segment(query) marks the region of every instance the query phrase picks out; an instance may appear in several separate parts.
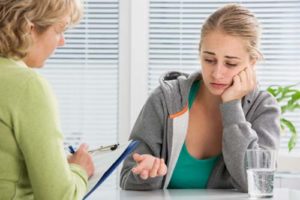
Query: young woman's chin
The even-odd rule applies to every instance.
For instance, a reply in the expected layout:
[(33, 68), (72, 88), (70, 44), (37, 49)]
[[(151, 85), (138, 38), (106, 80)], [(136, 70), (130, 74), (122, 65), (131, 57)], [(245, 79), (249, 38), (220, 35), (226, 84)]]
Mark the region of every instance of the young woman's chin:
[(221, 96), (224, 92), (226, 88), (219, 88), (217, 89), (213, 87), (210, 87), (208, 88), (210, 93), (215, 96)]

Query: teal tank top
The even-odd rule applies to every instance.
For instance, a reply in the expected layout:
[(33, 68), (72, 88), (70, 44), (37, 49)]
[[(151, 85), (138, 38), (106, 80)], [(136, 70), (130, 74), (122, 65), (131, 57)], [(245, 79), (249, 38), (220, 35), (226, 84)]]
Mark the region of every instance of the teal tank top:
[[(220, 156), (216, 156), (206, 159), (197, 159), (190, 155), (184, 142), (181, 150), (169, 184), (167, 189), (202, 189), (206, 188), (208, 180), (213, 169), (219, 157)], [(194, 101), (198, 91), (200, 87), (200, 80), (194, 82), (191, 88), (189, 95), (189, 109), (190, 109)]]

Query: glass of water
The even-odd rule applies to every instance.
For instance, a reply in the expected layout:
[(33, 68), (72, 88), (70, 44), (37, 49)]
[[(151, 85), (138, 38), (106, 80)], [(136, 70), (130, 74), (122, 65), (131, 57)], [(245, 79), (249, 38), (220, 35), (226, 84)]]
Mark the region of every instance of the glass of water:
[(248, 189), (248, 193), (250, 197), (255, 199), (258, 198), (269, 198), (273, 197), (274, 177), (274, 173), (276, 169), (277, 151), (275, 150), (252, 149), (251, 149), (246, 150), (246, 165), (247, 169)]

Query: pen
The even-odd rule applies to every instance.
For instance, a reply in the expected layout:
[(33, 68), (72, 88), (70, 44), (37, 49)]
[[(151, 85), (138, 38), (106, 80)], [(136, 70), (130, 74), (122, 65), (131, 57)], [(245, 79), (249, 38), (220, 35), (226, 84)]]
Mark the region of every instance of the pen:
[(99, 148), (92, 150), (89, 151), (89, 153), (93, 153), (99, 151), (109, 151), (107, 150), (113, 151), (117, 149), (119, 145), (120, 144), (114, 144), (112, 145), (104, 146), (100, 146)]
[[(89, 153), (93, 153), (97, 151), (106, 151), (108, 150), (113, 151), (117, 149), (119, 145), (120, 144), (112, 144), (114, 145), (104, 146), (100, 146), (99, 148), (92, 150), (88, 151)], [(68, 145), (69, 152), (72, 154), (76, 153), (75, 152), (74, 148), (70, 145), (69, 147)]]
[(75, 152), (74, 148), (70, 145), (69, 147), (68, 145), (69, 151), (72, 155), (73, 154), (75, 153)]

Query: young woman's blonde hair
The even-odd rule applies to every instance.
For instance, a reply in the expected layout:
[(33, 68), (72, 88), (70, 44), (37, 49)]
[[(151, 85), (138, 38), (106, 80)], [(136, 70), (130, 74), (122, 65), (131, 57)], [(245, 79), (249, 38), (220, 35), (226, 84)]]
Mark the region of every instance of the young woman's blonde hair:
[(80, 0), (0, 0), (0, 56), (3, 57), (17, 59), (21, 59), (25, 57), (30, 46), (31, 46), (30, 25), (33, 24), (39, 33), (43, 33), (49, 27), (54, 24), (60, 22), (64, 16), (70, 16), (70, 26), (78, 23), (82, 15), (82, 5)]
[(238, 4), (229, 4), (220, 8), (211, 15), (209, 17), (205, 22), (202, 28), (201, 32), (201, 36), (199, 46), (199, 52), (201, 52), (201, 45), (206, 35), (214, 31), (219, 31), (229, 35), (239, 37), (243, 39), (246, 43), (246, 50), (250, 53), (250, 58), (258, 60), (262, 58), (262, 55), (259, 50), (260, 36), (260, 32), (261, 32), (259, 24), (257, 18), (246, 8)]

